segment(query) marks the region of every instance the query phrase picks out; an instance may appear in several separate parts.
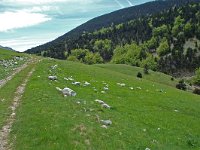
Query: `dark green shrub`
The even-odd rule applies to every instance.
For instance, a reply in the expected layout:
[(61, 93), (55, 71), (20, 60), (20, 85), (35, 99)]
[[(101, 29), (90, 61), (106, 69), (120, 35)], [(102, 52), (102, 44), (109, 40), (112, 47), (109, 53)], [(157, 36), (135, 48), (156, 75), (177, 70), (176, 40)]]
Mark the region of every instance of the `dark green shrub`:
[(138, 78), (142, 78), (142, 73), (138, 72), (137, 76)]
[(178, 84), (176, 86), (177, 89), (184, 90), (184, 92), (187, 88), (185, 83), (184, 80), (180, 80)]
[(200, 88), (195, 88), (193, 92), (195, 94), (200, 95)]

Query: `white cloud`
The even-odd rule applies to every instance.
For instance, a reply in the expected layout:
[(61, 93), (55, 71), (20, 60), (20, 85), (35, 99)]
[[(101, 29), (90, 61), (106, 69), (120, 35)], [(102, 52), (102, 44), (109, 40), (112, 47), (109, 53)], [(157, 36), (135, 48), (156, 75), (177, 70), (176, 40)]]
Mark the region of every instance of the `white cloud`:
[(125, 6), (117, 0), (113, 0), (119, 5), (120, 8), (124, 8)]
[(41, 7), (37, 6), (35, 6), (30, 9), (26, 9), (28, 13), (29, 12), (42, 12), (49, 11), (55, 9), (57, 9), (57, 7), (49, 6), (39, 6)]
[(35, 25), (51, 20), (51, 18), (50, 18), (46, 15), (38, 13), (34, 13), (23, 11), (17, 11), (15, 12), (5, 12), (0, 14), (0, 21), (1, 19), (0, 28), (0, 32), (6, 32), (10, 30), (20, 28), (27, 27)]
[(80, 4), (95, 2), (100, 1), (98, 0), (3, 0), (1, 1), (8, 4), (9, 3), (21, 4), (28, 5), (37, 5), (46, 4), (57, 3), (61, 2), (72, 3), (82, 3)]
[(51, 41), (49, 40), (53, 40), (55, 38), (50, 38), (42, 37), (38, 38), (37, 36), (37, 38), (33, 37), (20, 37), (17, 39), (12, 39), (8, 40), (10, 39), (2, 40), (0, 41), (0, 45), (4, 46), (8, 46), (14, 49), (15, 50), (22, 52), (32, 47), (34, 47), (45, 43)]

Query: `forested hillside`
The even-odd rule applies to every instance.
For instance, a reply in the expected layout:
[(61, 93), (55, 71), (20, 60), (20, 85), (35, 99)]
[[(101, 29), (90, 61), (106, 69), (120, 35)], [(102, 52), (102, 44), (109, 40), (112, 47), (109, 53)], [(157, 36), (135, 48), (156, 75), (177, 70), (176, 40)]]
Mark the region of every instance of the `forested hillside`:
[(60, 37), (56, 39), (55, 40), (40, 46), (27, 50), (28, 53), (39, 53), (45, 49), (49, 51), (50, 51), (56, 55), (52, 55), (52, 57), (63, 59), (65, 57), (62, 52), (63, 52), (65, 48), (65, 44), (69, 39), (73, 41), (74, 40), (78, 38), (83, 32), (93, 32), (93, 31), (101, 29), (103, 27), (108, 27), (113, 24), (115, 25), (135, 19), (136, 19), (140, 17), (158, 13), (164, 10), (166, 10), (173, 7), (174, 6), (179, 7), (184, 5), (190, 2), (199, 2), (199, 0), (164, 0), (166, 1), (161, 0), (157, 0), (157, 1), (150, 2), (140, 5), (122, 9), (108, 14), (103, 15), (99, 17), (93, 19), (81, 25)]
[[(28, 51), (28, 52), (40, 54), (44, 56), (52, 57), (84, 62), (89, 64), (106, 62), (110, 61), (114, 63), (120, 63), (129, 64), (135, 66), (146, 67), (154, 70), (158, 70), (169, 74), (178, 75), (182, 72), (194, 72), (194, 70), (200, 66), (200, 11), (200, 3), (190, 3), (186, 4), (187, 1), (178, 1), (176, 6), (174, 5), (169, 9), (152, 15), (147, 13), (144, 17), (140, 17), (120, 24), (112, 24), (108, 27), (104, 27), (98, 30), (90, 32), (84, 32), (79, 36), (68, 39), (68, 38), (61, 40), (57, 40), (52, 43)], [(142, 6), (148, 6), (152, 8), (153, 4), (159, 4), (164, 3), (171, 4), (170, 6), (176, 2), (172, 0), (166, 1), (159, 1), (148, 3)], [(180, 4), (185, 4), (184, 6), (178, 7)], [(165, 6), (168, 8), (169, 4)]]

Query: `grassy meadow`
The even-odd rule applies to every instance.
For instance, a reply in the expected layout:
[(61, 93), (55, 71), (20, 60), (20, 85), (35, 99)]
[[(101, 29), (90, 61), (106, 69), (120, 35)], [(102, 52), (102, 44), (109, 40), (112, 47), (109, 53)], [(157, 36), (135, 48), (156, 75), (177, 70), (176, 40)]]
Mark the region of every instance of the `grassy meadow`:
[[(43, 59), (36, 67), (36, 69), (26, 87), (20, 106), (17, 110), (16, 120), (13, 126), (10, 137), (10, 142), (13, 143), (13, 149), (20, 150), (26, 149), (31, 150), (39, 150), (43, 149), (54, 150), (78, 149), (105, 150), (111, 150), (122, 149), (126, 150), (139, 149), (143, 150), (147, 148), (163, 150), (168, 150), (200, 149), (200, 100), (199, 96), (186, 92), (178, 90), (173, 87), (175, 81), (170, 81), (171, 77), (160, 73), (151, 72), (150, 75), (145, 75), (143, 80), (136, 78), (136, 73), (142, 69), (123, 65), (91, 65), (91, 66), (73, 62), (63, 61), (48, 59)], [(63, 88), (68, 87), (74, 90), (78, 94), (74, 97), (64, 97), (55, 87)], [(113, 123), (106, 129), (101, 126), (97, 119), (106, 120), (110, 119)], [(100, 99), (110, 105), (111, 109), (103, 108), (93, 100)], [(72, 81), (64, 80), (68, 77), (72, 77), (76, 81), (81, 82), (81, 86), (72, 85)], [(48, 75), (57, 75), (58, 81), (49, 81)], [(102, 91), (107, 83), (109, 90), (103, 94)], [(82, 84), (86, 81), (92, 84), (84, 87)], [(125, 87), (121, 87), (116, 83), (125, 83)], [(50, 68), (55, 65), (59, 66), (55, 69)]]

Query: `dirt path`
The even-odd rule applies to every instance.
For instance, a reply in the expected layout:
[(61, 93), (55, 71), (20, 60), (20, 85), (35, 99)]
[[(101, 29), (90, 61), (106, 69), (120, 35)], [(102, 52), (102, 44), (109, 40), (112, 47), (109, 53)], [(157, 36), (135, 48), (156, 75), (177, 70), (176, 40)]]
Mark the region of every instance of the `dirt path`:
[[(15, 97), (14, 98), (11, 106), (10, 107), (12, 111), (10, 116), (8, 118), (5, 124), (0, 131), (0, 150), (6, 150), (10, 149), (8, 143), (8, 137), (11, 130), (11, 128), (15, 120), (16, 114), (16, 110), (19, 105), (20, 101), (21, 98), (23, 94), (27, 83), (29, 79), (34, 71), (34, 67), (28, 74), (26, 78), (25, 78), (23, 82), (17, 89), (15, 93)], [(18, 69), (17, 73), (18, 72), (28, 66), (26, 65), (23, 66), (19, 69)], [(11, 78), (15, 75), (12, 75), (12, 77), (9, 77), (9, 80), (13, 79)], [(3, 83), (6, 84), (6, 81)], [(15, 73), (16, 75), (16, 72)]]
[(24, 64), (21, 66), (15, 69), (15, 70), (11, 75), (4, 79), (0, 80), (0, 89), (2, 87), (9, 81), (18, 73), (24, 69), (28, 66), (26, 62), (25, 64)]

